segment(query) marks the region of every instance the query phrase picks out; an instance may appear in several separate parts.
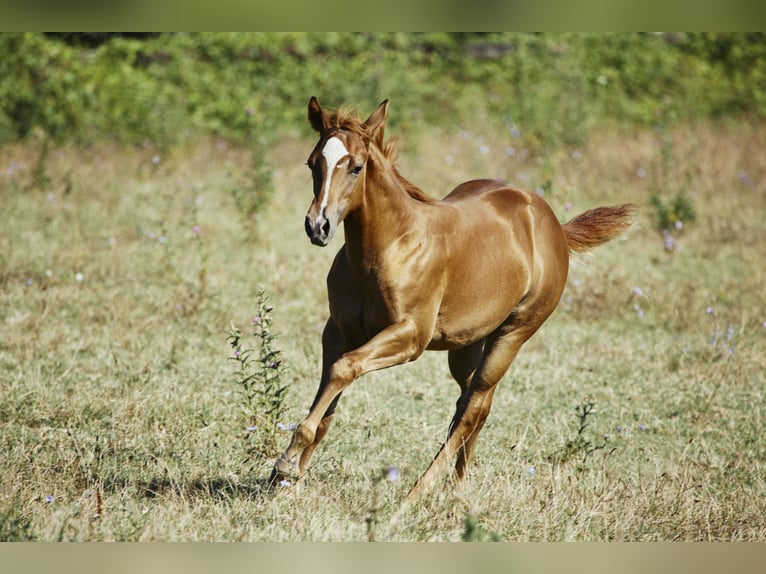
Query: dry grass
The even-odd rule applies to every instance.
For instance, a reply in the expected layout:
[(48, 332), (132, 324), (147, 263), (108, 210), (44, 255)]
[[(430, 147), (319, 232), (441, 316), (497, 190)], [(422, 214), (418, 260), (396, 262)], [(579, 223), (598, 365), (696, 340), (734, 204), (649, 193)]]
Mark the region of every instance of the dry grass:
[[(663, 176), (657, 133), (602, 131), (580, 149), (561, 150), (544, 159), (525, 149), (523, 139), (477, 127), (484, 134), (435, 132), (402, 138), (401, 171), (435, 196), (473, 176), (500, 176), (528, 188), (541, 187), (562, 220), (597, 204), (632, 201), (644, 207), (639, 223), (626, 237), (575, 260), (561, 307), (522, 352), (500, 387), (466, 484), (438, 489), (433, 496), (403, 513), (396, 510), (408, 487), (425, 468), (444, 437), (457, 394), (442, 354), (428, 354), (415, 363), (366, 376), (346, 393), (334, 427), (303, 484), (271, 493), (262, 488), (273, 454), (252, 456), (232, 379), (234, 369), (226, 339), (230, 323), (247, 327), (259, 284), (267, 289), (292, 382), (287, 408), (293, 422), (305, 412), (317, 384), (320, 329), (325, 317), (324, 277), (335, 249), (320, 250), (309, 245), (301, 229), (310, 194), (308, 171), (302, 165), (313, 140), (285, 141), (272, 154), (277, 193), (254, 222), (240, 216), (230, 192), (248, 169), (247, 155), (213, 141), (154, 160), (155, 149), (56, 149), (46, 163), (49, 184), (34, 188), (35, 146), (6, 147), (0, 153), (3, 225), (0, 235), (0, 374), (0, 432), (5, 460), (0, 475), (0, 533), (4, 539), (103, 540), (460, 540), (470, 521), (474, 539), (541, 540), (766, 540), (766, 450), (764, 446), (766, 191), (766, 127), (741, 124), (688, 126), (670, 133), (671, 170)], [(664, 185), (668, 193), (685, 185), (698, 216), (677, 238), (679, 248), (668, 254), (650, 216), (649, 193)], [(578, 436), (577, 407), (591, 403), (596, 405)], [(390, 464), (402, 472), (398, 483), (379, 479)]]

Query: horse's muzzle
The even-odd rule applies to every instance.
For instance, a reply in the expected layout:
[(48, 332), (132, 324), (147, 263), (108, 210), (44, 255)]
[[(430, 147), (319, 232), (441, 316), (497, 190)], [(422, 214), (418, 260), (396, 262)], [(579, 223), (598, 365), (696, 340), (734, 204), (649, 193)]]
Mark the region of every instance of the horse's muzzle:
[(312, 222), (311, 218), (308, 215), (305, 220), (305, 230), (312, 243), (312, 244), (323, 247), (327, 245), (332, 237), (332, 226), (330, 221), (320, 216), (317, 220)]

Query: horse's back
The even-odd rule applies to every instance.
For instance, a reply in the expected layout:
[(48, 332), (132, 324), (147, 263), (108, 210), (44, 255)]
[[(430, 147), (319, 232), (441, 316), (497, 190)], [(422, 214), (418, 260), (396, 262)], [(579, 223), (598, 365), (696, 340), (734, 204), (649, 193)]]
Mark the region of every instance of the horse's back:
[(499, 180), (491, 179), (477, 179), (464, 182), (456, 187), (443, 199), (441, 203), (455, 207), (464, 208), (466, 213), (470, 213), (480, 218), (491, 215), (496, 216), (506, 224), (513, 224), (515, 218), (523, 219), (530, 216), (540, 219), (548, 219), (553, 215), (546, 202), (537, 195), (505, 184)]
[(442, 200), (443, 203), (454, 203), (478, 197), (488, 192), (497, 190), (506, 187), (501, 181), (494, 179), (476, 179), (462, 183), (456, 187), (446, 196)]
[(464, 182), (456, 187), (441, 201), (443, 205), (458, 209), (463, 215), (460, 219), (472, 221), (485, 229), (493, 221), (503, 227), (510, 226), (519, 231), (525, 227), (530, 234), (540, 233), (544, 229), (546, 234), (552, 234), (556, 240), (564, 241), (564, 237), (560, 230), (560, 225), (552, 210), (545, 200), (537, 194), (513, 187), (494, 179), (478, 179)]

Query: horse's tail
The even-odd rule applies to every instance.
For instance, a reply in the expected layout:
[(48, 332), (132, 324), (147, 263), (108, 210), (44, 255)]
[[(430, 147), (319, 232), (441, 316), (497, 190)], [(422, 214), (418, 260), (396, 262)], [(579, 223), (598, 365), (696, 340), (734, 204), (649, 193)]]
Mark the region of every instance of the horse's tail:
[(601, 207), (586, 211), (578, 215), (562, 226), (570, 250), (581, 252), (600, 245), (620, 235), (633, 223), (637, 207), (632, 204), (625, 204), (615, 206)]

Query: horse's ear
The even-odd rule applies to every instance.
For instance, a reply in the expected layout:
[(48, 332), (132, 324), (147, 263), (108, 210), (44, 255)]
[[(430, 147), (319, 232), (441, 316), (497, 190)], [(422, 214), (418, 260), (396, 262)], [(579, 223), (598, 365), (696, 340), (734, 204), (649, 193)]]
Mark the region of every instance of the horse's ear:
[(317, 99), (312, 96), (308, 105), (308, 119), (312, 127), (318, 132), (322, 133), (329, 124), (327, 115), (321, 107)]
[(369, 129), (371, 136), (371, 141), (375, 142), (377, 146), (382, 148), (383, 139), (387, 115), (388, 100), (386, 98), (369, 117), (364, 123)]

